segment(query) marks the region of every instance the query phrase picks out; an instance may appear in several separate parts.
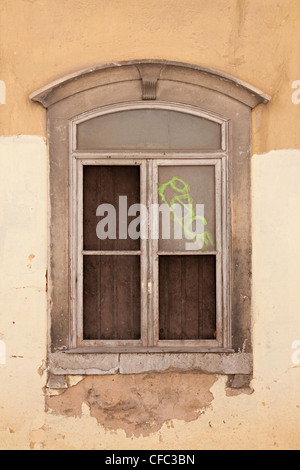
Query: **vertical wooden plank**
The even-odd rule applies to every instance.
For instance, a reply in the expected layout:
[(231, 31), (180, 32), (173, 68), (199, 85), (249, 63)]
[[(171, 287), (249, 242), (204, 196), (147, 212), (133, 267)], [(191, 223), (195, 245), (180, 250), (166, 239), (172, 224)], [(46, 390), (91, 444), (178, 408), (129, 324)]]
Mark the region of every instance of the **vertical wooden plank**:
[(138, 340), (142, 338), (142, 317), (141, 310), (142, 306), (141, 297), (141, 256), (130, 256), (131, 262), (132, 263), (131, 270), (131, 298), (130, 311), (132, 318), (132, 332), (130, 338), (134, 340)]
[(184, 292), (181, 294), (185, 296), (185, 304), (184, 319), (182, 323), (182, 339), (199, 339), (198, 324), (198, 300), (199, 296), (198, 285), (199, 272), (198, 265), (199, 264), (198, 257), (194, 256), (183, 256), (183, 262), (185, 266), (185, 279)]
[(167, 338), (168, 327), (167, 320), (169, 317), (169, 301), (168, 303), (169, 298), (168, 283), (164, 281), (168, 279), (168, 265), (160, 256), (159, 269), (160, 282), (159, 285), (159, 339), (162, 340), (168, 339)]
[(91, 166), (84, 166), (83, 173), (83, 235), (84, 243), (83, 248), (86, 249), (98, 248), (94, 240), (96, 233), (96, 227), (93, 222), (93, 218), (88, 215), (91, 209), (87, 206), (94, 206), (94, 199), (97, 194), (97, 171), (93, 170)]
[(100, 297), (99, 293), (100, 277), (100, 273), (99, 264), (100, 260), (96, 257), (87, 257), (85, 256), (83, 260), (83, 311), (84, 309), (83, 318), (83, 339), (93, 339), (100, 334), (99, 316), (100, 306)]
[(98, 264), (99, 268), (97, 270), (97, 275), (95, 276), (97, 281), (96, 303), (96, 309), (95, 314), (97, 317), (97, 324), (96, 337), (101, 337), (102, 325), (102, 315), (100, 314), (101, 310), (101, 299), (103, 294), (102, 293), (102, 288), (103, 288), (101, 280), (101, 261), (102, 261), (99, 257), (98, 262)]
[(90, 299), (94, 299), (97, 294), (97, 285), (96, 278), (93, 274), (91, 275), (90, 271), (94, 272), (92, 264), (90, 263), (94, 260), (90, 257), (91, 258), (84, 257), (83, 262), (83, 281), (84, 279), (83, 288), (83, 306), (84, 310), (83, 317), (83, 339), (91, 339), (91, 332), (95, 332), (97, 335), (96, 327), (97, 321), (95, 321), (95, 315), (88, 315), (85, 313), (91, 309), (90, 303)]
[[(116, 190), (116, 167), (108, 166), (101, 166), (97, 168), (97, 172), (101, 179), (101, 184), (99, 188), (99, 191), (96, 195), (97, 204), (94, 204), (94, 214), (98, 205), (104, 203), (111, 204), (117, 211)], [(114, 239), (107, 238), (103, 240), (97, 240), (98, 245), (98, 249), (103, 250), (117, 250), (117, 245)], [(101, 220), (96, 217), (96, 224)]]
[(97, 295), (100, 295), (100, 307), (101, 309), (98, 315), (101, 315), (101, 329), (98, 337), (93, 339), (105, 339), (103, 340), (115, 339), (117, 335), (114, 329), (115, 307), (115, 290), (114, 267), (115, 269), (114, 260), (114, 256), (112, 259), (108, 256), (99, 257), (100, 270), (101, 274), (100, 276), (102, 289), (100, 288)]
[(168, 263), (167, 272), (167, 277), (165, 280), (168, 291), (169, 297), (169, 308), (167, 320), (167, 332), (166, 332), (168, 339), (181, 339), (181, 324), (182, 302), (182, 295), (181, 291), (182, 285), (182, 265), (181, 258), (177, 256), (172, 257), (166, 257), (164, 261)]
[(182, 261), (180, 256), (161, 256), (159, 264), (160, 268), (160, 273), (163, 272), (164, 276), (160, 274), (159, 289), (161, 294), (159, 300), (159, 318), (162, 326), (159, 328), (165, 330), (160, 334), (160, 339), (168, 340), (169, 339), (182, 339), (181, 317), (183, 304), (182, 291)]
[(118, 272), (115, 276), (115, 289), (117, 293), (115, 300), (116, 319), (117, 321), (113, 330), (118, 331), (115, 339), (122, 340), (130, 339), (133, 340), (137, 340), (141, 338), (141, 334), (140, 327), (141, 323), (140, 318), (140, 291), (139, 287), (140, 281), (140, 277), (138, 274), (140, 257), (136, 256), (115, 256), (115, 268)]
[(216, 267), (215, 256), (209, 256), (203, 256), (199, 258), (200, 263), (199, 264), (199, 339), (215, 339), (216, 323)]
[[(140, 250), (140, 239), (134, 240), (128, 237), (125, 239), (119, 238), (120, 219), (119, 212), (119, 197), (126, 196), (127, 198), (127, 211), (131, 205), (140, 204), (141, 200), (141, 187), (140, 183), (141, 177), (140, 165), (132, 165), (130, 166), (122, 166), (114, 167), (115, 179), (115, 206), (117, 210), (117, 239), (114, 243), (114, 249), (119, 250)], [(123, 223), (122, 232), (128, 231), (128, 227), (131, 221), (133, 221), (139, 214), (135, 216), (127, 216), (127, 227), (125, 227)]]
[(205, 290), (204, 283), (204, 268), (203, 263), (199, 263), (198, 266), (198, 273), (199, 271), (198, 280), (198, 304), (199, 302), (198, 309), (198, 334), (199, 338), (203, 338), (204, 336), (204, 319), (205, 315), (204, 308), (203, 302), (204, 304), (204, 300), (203, 298)]
[(178, 322), (178, 334), (180, 339), (183, 339), (183, 324), (185, 320), (186, 314), (186, 292), (185, 290), (187, 278), (186, 280), (186, 263), (184, 258), (180, 256), (181, 284), (180, 282), (181, 303), (181, 308), (179, 313)]

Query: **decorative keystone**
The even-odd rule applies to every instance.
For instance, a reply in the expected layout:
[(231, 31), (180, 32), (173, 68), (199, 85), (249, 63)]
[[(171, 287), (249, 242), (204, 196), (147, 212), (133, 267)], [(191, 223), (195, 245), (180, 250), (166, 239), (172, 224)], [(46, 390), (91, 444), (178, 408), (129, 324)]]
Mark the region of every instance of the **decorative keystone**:
[(139, 71), (142, 81), (142, 96), (143, 100), (156, 100), (157, 96), (157, 88), (159, 77), (160, 79), (161, 72), (165, 65), (156, 63), (152, 64), (150, 63), (148, 64), (139, 64), (137, 67)]

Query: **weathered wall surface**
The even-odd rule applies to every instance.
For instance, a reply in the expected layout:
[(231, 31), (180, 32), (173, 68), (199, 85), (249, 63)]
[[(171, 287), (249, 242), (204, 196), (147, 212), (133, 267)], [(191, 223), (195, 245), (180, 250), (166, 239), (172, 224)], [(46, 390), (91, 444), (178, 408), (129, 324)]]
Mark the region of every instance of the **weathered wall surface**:
[[(293, 83), (299, 79), (300, 5), (299, 0), (217, 0), (213, 2), (198, 0), (179, 1), (175, 0), (128, 0), (124, 2), (113, 0), (2, 0), (0, 8), (0, 39), (1, 49), (0, 86), (0, 303), (0, 449), (129, 449), (300, 448), (300, 352), (299, 292), (300, 174), (300, 104), (293, 98)], [(47, 148), (44, 109), (27, 98), (31, 92), (55, 79), (83, 68), (103, 63), (143, 58), (155, 58), (188, 62), (213, 68), (230, 74), (256, 86), (273, 97), (269, 104), (260, 106), (253, 112), (253, 269), (254, 377), (250, 387), (241, 392), (227, 388), (228, 377), (187, 374), (146, 374), (134, 376), (68, 377), (69, 389), (56, 392), (46, 389), (47, 300), (46, 289), (47, 248)]]

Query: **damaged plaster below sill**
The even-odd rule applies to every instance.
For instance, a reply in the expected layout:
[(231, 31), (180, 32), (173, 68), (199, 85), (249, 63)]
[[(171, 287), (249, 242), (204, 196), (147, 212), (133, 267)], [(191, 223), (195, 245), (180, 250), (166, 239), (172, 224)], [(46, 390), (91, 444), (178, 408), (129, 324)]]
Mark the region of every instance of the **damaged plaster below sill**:
[(128, 437), (135, 436), (147, 436), (160, 430), (164, 424), (169, 423), (173, 420), (193, 421), (199, 418), (211, 404), (214, 398), (211, 389), (217, 380), (217, 376), (192, 373), (181, 374), (177, 373), (159, 374), (117, 375), (91, 376), (86, 377), (77, 384), (64, 390), (63, 393), (50, 396), (46, 396), (46, 410), (51, 413), (71, 417), (83, 417), (83, 404), (89, 408), (89, 415), (107, 430), (114, 431), (123, 429)]

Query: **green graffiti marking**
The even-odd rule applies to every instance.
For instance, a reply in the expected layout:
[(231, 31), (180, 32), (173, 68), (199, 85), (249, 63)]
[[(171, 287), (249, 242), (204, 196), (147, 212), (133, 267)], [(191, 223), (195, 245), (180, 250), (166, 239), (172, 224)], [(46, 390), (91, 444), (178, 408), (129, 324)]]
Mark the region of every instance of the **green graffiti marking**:
[[(201, 220), (206, 227), (207, 223), (205, 218), (201, 216), (197, 216), (193, 206), (194, 202), (190, 194), (190, 185), (182, 179), (174, 175), (170, 180), (165, 183), (159, 183), (159, 195), (164, 204), (168, 205), (172, 215), (173, 220), (183, 228), (185, 235), (198, 245), (201, 250), (204, 246), (206, 247), (214, 245), (214, 240), (210, 233), (207, 231), (195, 235), (190, 229), (194, 221)], [(181, 204), (187, 213), (183, 218), (179, 218), (174, 209), (175, 204)], [(166, 193), (167, 188), (172, 188), (174, 194), (171, 200), (167, 202)]]

